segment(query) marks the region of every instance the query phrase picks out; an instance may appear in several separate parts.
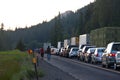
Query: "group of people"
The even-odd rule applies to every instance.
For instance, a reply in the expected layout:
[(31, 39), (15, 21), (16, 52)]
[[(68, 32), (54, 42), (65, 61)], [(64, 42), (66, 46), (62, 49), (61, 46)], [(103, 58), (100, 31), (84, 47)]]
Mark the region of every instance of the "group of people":
[[(50, 46), (48, 46), (46, 51), (47, 55), (47, 60), (50, 60), (51, 56), (51, 50)], [(44, 58), (44, 54), (45, 52), (43, 48), (40, 48), (40, 52), (42, 60)]]

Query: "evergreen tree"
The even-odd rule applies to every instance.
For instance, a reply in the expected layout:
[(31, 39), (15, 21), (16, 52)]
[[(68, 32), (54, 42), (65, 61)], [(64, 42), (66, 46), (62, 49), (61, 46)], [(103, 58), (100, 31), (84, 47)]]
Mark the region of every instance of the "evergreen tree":
[(21, 51), (24, 51), (25, 50), (25, 46), (23, 42), (21, 41), (23, 40), (19, 40), (16, 46), (16, 50), (17, 49)]
[(55, 17), (55, 21), (54, 26), (52, 32), (52, 45), (56, 47), (58, 45), (56, 45), (58, 41), (62, 41), (63, 39), (63, 32), (64, 32), (62, 28), (61, 20), (60, 13), (59, 13), (58, 17)]

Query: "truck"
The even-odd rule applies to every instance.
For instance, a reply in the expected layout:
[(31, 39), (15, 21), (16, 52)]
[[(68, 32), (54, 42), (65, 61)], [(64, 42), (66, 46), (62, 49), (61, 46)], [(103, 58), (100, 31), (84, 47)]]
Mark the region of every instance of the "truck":
[(90, 35), (88, 34), (81, 34), (83, 35), (79, 35), (79, 45), (88, 44), (90, 44)]
[(47, 43), (49, 42), (43, 44), (44, 51), (46, 51), (49, 45), (51, 48), (51, 43)]
[(59, 41), (57, 45), (57, 48), (60, 49), (63, 47), (63, 42)]
[(120, 42), (120, 36), (119, 38), (120, 34), (120, 27), (112, 26), (114, 27), (105, 27), (96, 29), (91, 31), (90, 34), (90, 41), (91, 39), (90, 43), (99, 47), (104, 46), (104, 47), (108, 45), (108, 43), (113, 42)]
[(79, 38), (77, 37), (72, 37), (71, 40), (71, 45), (79, 45)]
[(67, 48), (69, 44), (70, 46), (70, 40), (69, 39), (65, 39), (64, 42), (64, 48), (68, 49)]

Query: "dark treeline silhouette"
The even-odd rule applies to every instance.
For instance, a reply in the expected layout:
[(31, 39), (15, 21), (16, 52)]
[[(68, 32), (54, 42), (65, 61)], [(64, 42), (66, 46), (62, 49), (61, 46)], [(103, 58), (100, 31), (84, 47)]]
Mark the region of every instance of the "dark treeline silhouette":
[(47, 22), (48, 21), (43, 21), (43, 22), (36, 25), (32, 26), (29, 28), (20, 28), (13, 31), (7, 30), (9, 31), (4, 31), (3, 28), (4, 24), (2, 22), (1, 26), (2, 24), (0, 31), (0, 50), (8, 50), (16, 48), (16, 47), (20, 40), (21, 40), (26, 47), (27, 48), (34, 48), (41, 47), (43, 42), (52, 42), (53, 46), (56, 46), (56, 42), (58, 41), (62, 41), (66, 38), (69, 38), (73, 36), (77, 36), (81, 34), (88, 33), (92, 32), (90, 31), (92, 30), (103, 27), (108, 27), (112, 26), (112, 27), (116, 26), (120, 26), (120, 4), (119, 6), (120, 0), (97, 0), (93, 3), (90, 3), (90, 4), (80, 9), (79, 8), (76, 12), (68, 11), (64, 12), (66, 13), (59, 13), (57, 17), (56, 15), (51, 21)]

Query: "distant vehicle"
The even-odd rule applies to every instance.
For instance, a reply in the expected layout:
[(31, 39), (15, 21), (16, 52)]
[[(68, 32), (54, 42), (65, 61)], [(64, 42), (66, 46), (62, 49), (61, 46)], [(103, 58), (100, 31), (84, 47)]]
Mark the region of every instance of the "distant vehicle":
[(78, 48), (78, 46), (76, 45), (68, 45), (66, 49), (67, 49), (67, 52), (66, 57), (69, 57), (69, 53), (71, 48)]
[(69, 58), (73, 57), (77, 57), (77, 51), (80, 49), (73, 47), (75, 48), (71, 48), (69, 54)]
[(96, 48), (89, 48), (85, 54), (84, 53), (85, 58), (85, 62), (86, 62), (90, 63), (92, 59), (91, 58), (92, 54), (94, 53)]
[(43, 46), (45, 53), (49, 45), (51, 48), (51, 43), (44, 43)]
[(58, 53), (58, 49), (56, 48), (51, 48), (51, 54), (52, 54), (54, 55)]
[(79, 38), (77, 37), (72, 37), (70, 43), (71, 41), (71, 45), (79, 45)]
[(89, 44), (90, 42), (90, 35), (88, 34), (82, 34), (84, 35), (79, 35), (79, 45), (85, 44)]
[(120, 68), (120, 51), (116, 53), (115, 57), (114, 68), (115, 70), (119, 68)]
[(101, 57), (102, 59), (102, 55), (105, 49), (105, 47), (98, 47), (100, 48), (96, 48), (94, 54), (92, 54), (92, 61), (90, 62), (95, 63), (101, 63), (102, 62)]
[[(106, 50), (104, 52), (102, 56), (102, 67), (110, 68), (109, 67), (116, 65), (116, 62), (115, 62), (116, 61), (116, 56), (117, 54), (116, 53), (119, 51), (120, 51), (120, 42), (112, 42), (108, 44)], [(118, 55), (119, 56), (119, 55)]]
[(70, 45), (70, 40), (69, 39), (65, 39), (64, 42), (64, 48), (66, 48), (67, 50), (67, 46)]
[(64, 55), (64, 48), (62, 47), (59, 52), (59, 55), (62, 56)]
[(81, 53), (80, 54), (80, 59), (81, 61), (85, 61), (85, 54), (89, 48), (95, 48), (95, 46), (84, 46)]
[(84, 46), (92, 46), (89, 44), (81, 44), (80, 46), (79, 44), (79, 49), (77, 53), (78, 53), (77, 57), (79, 61), (80, 57), (80, 53), (81, 53)]

